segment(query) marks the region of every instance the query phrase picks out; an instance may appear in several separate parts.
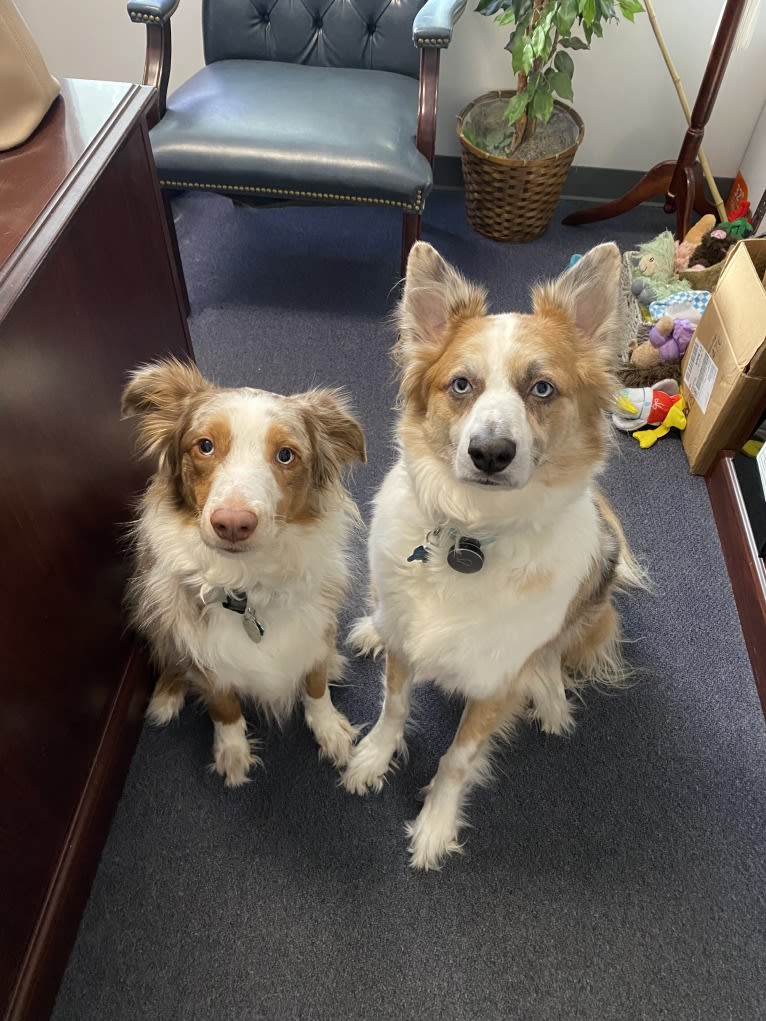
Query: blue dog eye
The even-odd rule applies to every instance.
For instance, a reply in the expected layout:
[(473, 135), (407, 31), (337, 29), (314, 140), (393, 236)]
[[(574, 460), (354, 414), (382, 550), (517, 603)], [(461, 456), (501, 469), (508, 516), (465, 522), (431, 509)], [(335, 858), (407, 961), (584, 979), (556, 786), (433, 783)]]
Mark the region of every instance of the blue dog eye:
[(457, 377), (451, 382), (450, 387), (453, 393), (459, 396), (465, 395), (472, 390), (472, 386), (469, 380), (464, 377)]
[(544, 399), (551, 397), (555, 391), (554, 386), (549, 382), (545, 380), (538, 380), (531, 389), (531, 394), (537, 398)]
[(280, 463), (285, 465), (291, 463), (294, 457), (293, 451), (290, 448), (284, 447), (277, 452), (276, 458)]

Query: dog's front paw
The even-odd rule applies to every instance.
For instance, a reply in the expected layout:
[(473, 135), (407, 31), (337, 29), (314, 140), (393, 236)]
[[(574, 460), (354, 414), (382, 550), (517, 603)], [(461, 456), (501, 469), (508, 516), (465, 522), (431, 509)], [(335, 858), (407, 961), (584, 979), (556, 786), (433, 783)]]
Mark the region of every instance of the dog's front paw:
[(542, 698), (534, 698), (530, 711), (532, 718), (538, 722), (543, 733), (560, 736), (568, 736), (574, 731), (576, 724), (572, 706), (567, 698), (563, 686), (559, 692)]
[(169, 723), (178, 716), (185, 703), (185, 695), (183, 691), (163, 689), (158, 688), (153, 694), (146, 711), (146, 718), (152, 725), (163, 726)]
[(412, 868), (424, 871), (441, 868), (445, 857), (455, 853), (462, 853), (463, 845), (458, 839), (460, 824), (458, 817), (453, 813), (438, 809), (434, 802), (427, 799), (417, 818), (404, 826), (409, 839), (410, 864)]
[(213, 766), (214, 770), (223, 777), (226, 787), (240, 786), (248, 781), (250, 768), (263, 763), (255, 753), (255, 742), (247, 738), (245, 720), (242, 718), (233, 724), (224, 724), (216, 723), (213, 750), (214, 761)]
[(305, 719), (319, 746), (320, 759), (326, 758), (336, 767), (345, 766), (351, 754), (354, 742), (358, 734), (358, 728), (354, 726), (328, 701), (307, 697), (304, 701)]
[[(351, 793), (362, 795), (371, 791), (378, 792), (382, 789), (386, 775), (394, 765), (393, 758), (397, 750), (382, 744), (376, 740), (375, 732), (373, 731), (352, 749), (347, 767), (341, 778), (342, 785)], [(406, 746), (401, 742), (398, 751), (402, 756), (406, 756)]]

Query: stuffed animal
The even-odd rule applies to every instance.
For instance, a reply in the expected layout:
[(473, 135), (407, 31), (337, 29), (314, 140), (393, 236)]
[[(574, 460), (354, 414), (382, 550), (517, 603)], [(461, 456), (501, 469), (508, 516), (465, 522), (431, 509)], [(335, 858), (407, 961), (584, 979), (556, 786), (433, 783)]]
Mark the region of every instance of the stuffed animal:
[(670, 316), (664, 314), (650, 330), (647, 340), (633, 348), (630, 355), (630, 361), (639, 368), (645, 368), (665, 362), (680, 362), (694, 333), (695, 326), (690, 320), (683, 318), (674, 319)]
[(716, 226), (716, 217), (712, 214), (706, 214), (697, 221), (687, 232), (682, 241), (676, 241), (675, 272), (679, 274), (690, 266), (692, 255), (700, 244), (703, 237), (709, 233)]
[[(620, 391), (615, 400), (616, 409), (612, 416), (613, 424), (620, 430), (631, 432), (643, 449), (653, 446), (657, 440), (668, 433), (671, 427), (682, 431), (686, 426), (686, 417), (684, 409), (684, 400), (677, 382), (671, 378), (660, 381), (650, 388), (627, 388)], [(648, 424), (654, 428), (645, 429)]]
[(689, 268), (704, 268), (713, 266), (722, 261), (730, 247), (735, 244), (737, 239), (724, 229), (719, 227), (712, 230), (705, 234), (689, 258)]
[(684, 237), (684, 243), (690, 243), (694, 246), (698, 245), (705, 234), (711, 231), (716, 226), (716, 217), (712, 214), (707, 214), (699, 219), (687, 232)]
[(665, 231), (654, 239), (637, 246), (637, 261), (633, 264), (631, 291), (641, 305), (647, 306), (652, 302), (669, 296), (685, 288), (685, 284), (677, 278), (675, 273), (676, 247), (671, 231)]

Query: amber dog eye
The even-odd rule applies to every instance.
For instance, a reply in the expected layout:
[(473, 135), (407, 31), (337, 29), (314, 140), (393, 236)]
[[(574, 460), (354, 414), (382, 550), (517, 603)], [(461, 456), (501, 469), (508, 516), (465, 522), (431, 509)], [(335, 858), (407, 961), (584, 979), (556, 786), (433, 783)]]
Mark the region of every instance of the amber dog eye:
[(199, 440), (197, 445), (200, 452), (205, 455), (209, 455), (213, 453), (215, 449), (213, 442), (208, 438), (203, 438)]
[(279, 463), (285, 465), (289, 464), (293, 461), (295, 456), (293, 451), (290, 448), (284, 447), (277, 452), (276, 458)]

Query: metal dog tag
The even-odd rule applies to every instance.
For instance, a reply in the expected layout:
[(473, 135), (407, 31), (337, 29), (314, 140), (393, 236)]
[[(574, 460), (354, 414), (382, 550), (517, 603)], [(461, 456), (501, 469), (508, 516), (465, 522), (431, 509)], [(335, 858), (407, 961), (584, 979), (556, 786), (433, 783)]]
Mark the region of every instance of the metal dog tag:
[(258, 620), (254, 609), (248, 606), (245, 611), (243, 617), (243, 625), (246, 633), (250, 639), (255, 643), (259, 643), (264, 635), (264, 628)]
[(479, 541), (470, 537), (461, 536), (448, 552), (447, 557), (447, 562), (452, 569), (460, 573), (471, 574), (481, 570), (484, 562), (484, 555)]

